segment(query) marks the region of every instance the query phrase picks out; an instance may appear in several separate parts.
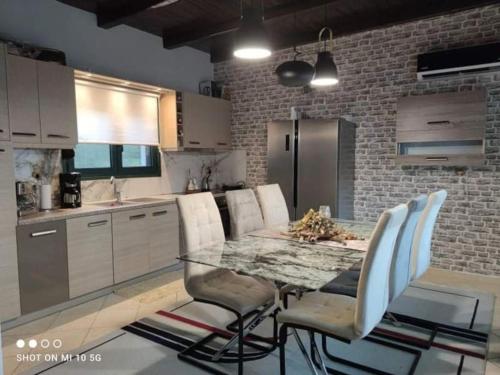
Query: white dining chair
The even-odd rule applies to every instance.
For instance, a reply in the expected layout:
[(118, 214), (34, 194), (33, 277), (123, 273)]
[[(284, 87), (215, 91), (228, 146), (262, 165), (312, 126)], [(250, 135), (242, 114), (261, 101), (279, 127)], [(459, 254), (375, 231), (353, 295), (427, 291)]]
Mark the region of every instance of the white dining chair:
[(447, 190), (440, 190), (429, 195), (428, 202), (417, 225), (412, 245), (414, 249), (412, 252), (411, 271), (411, 281), (414, 281), (418, 279), (427, 271), (430, 266), (431, 260), (431, 244), (435, 226), (439, 213), (447, 196)]
[[(243, 374), (243, 363), (245, 359), (243, 348), (245, 336), (258, 325), (263, 316), (274, 306), (274, 289), (269, 283), (247, 276), (240, 275), (230, 270), (202, 265), (191, 262), (185, 262), (184, 267), (185, 271), (184, 280), (186, 291), (195, 301), (215, 305), (230, 311), (236, 315), (238, 332), (209, 359), (214, 362), (219, 361), (233, 345), (238, 344), (237, 362), (238, 366), (238, 374)], [(183, 237), (183, 250), (186, 256), (206, 248), (223, 249), (225, 238), (221, 218), (216, 204), (213, 195), (209, 192), (182, 196), (177, 198)], [(208, 344), (205, 337), (180, 353), (178, 358), (205, 369), (206, 364), (201, 365), (192, 355), (199, 347)], [(255, 318), (245, 321), (245, 316), (258, 310)], [(215, 249), (214, 256), (220, 256)]]
[(237, 240), (247, 233), (262, 229), (264, 228), (264, 224), (261, 210), (254, 193), (251, 189), (245, 189), (241, 190), (226, 191), (226, 199), (229, 212), (231, 229), (231, 237), (233, 240)]
[(266, 228), (270, 228), (278, 226), (288, 225), (290, 220), (287, 205), (284, 197), (279, 185), (277, 184), (270, 184), (268, 185), (262, 185), (256, 187), (258, 199), (262, 212), (264, 223)]
[[(311, 353), (315, 358), (319, 358), (321, 367), (324, 373), (328, 373), (314, 339), (314, 333), (319, 333), (332, 338), (347, 342), (360, 339), (368, 335), (380, 321), (386, 312), (389, 300), (389, 272), (391, 267), (392, 257), (398, 235), (408, 213), (407, 205), (403, 204), (384, 212), (379, 219), (370, 240), (366, 257), (363, 263), (358, 286), (357, 298), (341, 295), (319, 292), (306, 293), (303, 297), (289, 308), (279, 313), (277, 319), (282, 325), (280, 329), (280, 375), (286, 375), (285, 345), (288, 337), (288, 328), (292, 328), (293, 333), (303, 353), (307, 354), (300, 338), (297, 333), (296, 329), (308, 331), (311, 339)], [(309, 355), (305, 355), (309, 367), (314, 371), (314, 364)]]

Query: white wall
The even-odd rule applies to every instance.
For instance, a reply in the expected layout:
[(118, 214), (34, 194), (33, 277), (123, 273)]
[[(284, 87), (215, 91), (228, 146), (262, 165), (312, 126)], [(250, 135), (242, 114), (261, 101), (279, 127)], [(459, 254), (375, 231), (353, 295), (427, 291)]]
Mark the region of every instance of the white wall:
[(66, 53), (68, 65), (80, 69), (140, 82), (177, 89), (197, 92), (199, 80), (212, 79), (213, 69), (208, 54), (186, 47), (173, 50), (164, 49), (160, 38), (123, 25), (108, 30), (97, 27), (95, 15), (66, 5), (53, 0), (0, 0), (0, 38), (15, 40), (61, 50)]

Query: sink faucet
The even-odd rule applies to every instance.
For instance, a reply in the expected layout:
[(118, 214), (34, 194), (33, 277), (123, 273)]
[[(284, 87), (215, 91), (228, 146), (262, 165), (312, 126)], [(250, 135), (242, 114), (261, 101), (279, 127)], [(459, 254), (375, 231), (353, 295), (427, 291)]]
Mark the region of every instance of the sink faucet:
[(121, 204), (122, 202), (122, 196), (121, 192), (118, 188), (118, 184), (115, 180), (115, 176), (111, 176), (110, 180), (110, 184), (113, 185), (113, 189), (114, 199), (115, 199), (117, 203)]

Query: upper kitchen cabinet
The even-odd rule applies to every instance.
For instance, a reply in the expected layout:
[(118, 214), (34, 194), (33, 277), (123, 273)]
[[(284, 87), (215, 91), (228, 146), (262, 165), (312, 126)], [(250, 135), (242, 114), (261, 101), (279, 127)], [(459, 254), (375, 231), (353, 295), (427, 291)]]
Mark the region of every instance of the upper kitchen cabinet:
[(39, 107), (38, 94), (37, 69), (36, 60), (26, 58), (12, 55), (7, 55), (7, 83), (11, 138), (14, 143), (31, 144), (41, 144)]
[(10, 138), (9, 116), (8, 113), (7, 88), (6, 58), (6, 50), (4, 44), (0, 43), (0, 141), (5, 140), (9, 140)]
[(11, 138), (14, 143), (21, 146), (45, 148), (72, 148), (77, 142), (76, 109), (73, 69), (50, 62), (44, 62), (13, 55), (7, 55), (7, 88)]
[(57, 64), (37, 61), (38, 75), (39, 106), (40, 110), (41, 138), (42, 144), (58, 145), (72, 147), (77, 143), (77, 131), (76, 108), (75, 92), (74, 73), (73, 69), (68, 67)]
[(483, 163), (485, 157), (484, 150), (486, 111), (486, 90), (473, 91), (450, 93), (405, 97), (399, 99), (397, 111), (397, 156), (396, 161), (403, 165), (437, 165), (460, 166), (475, 165)]
[(216, 150), (231, 150), (231, 103), (227, 100), (184, 92), (163, 94), (160, 100), (160, 136), (162, 149), (169, 151), (197, 150), (201, 149)]

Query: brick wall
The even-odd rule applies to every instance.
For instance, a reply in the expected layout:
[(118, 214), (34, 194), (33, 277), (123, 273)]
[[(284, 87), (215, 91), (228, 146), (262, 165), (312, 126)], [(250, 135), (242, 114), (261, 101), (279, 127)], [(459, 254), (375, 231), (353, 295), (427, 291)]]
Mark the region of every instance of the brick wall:
[[(340, 84), (333, 88), (317, 89), (307, 92), (300, 88), (286, 88), (279, 85), (272, 71), (282, 62), (292, 58), (291, 50), (277, 51), (269, 61), (257, 62), (230, 61), (214, 65), (215, 79), (225, 81), (230, 91), (233, 104), (233, 146), (248, 150), (247, 180), (251, 186), (266, 183), (266, 123), (271, 120), (289, 119), (291, 106), (297, 107), (310, 118), (333, 118), (346, 115), (357, 124), (355, 184), (355, 217), (375, 220), (382, 210), (418, 194), (443, 188), (448, 190), (449, 196), (439, 218), (433, 244), (433, 262), (435, 266), (447, 269), (500, 276), (500, 72), (421, 82), (416, 81), (417, 55), (421, 53), (498, 41), (500, 37), (500, 5), (495, 5), (334, 39), (334, 54), (340, 76)], [(463, 176), (458, 175), (454, 168), (428, 167), (402, 167), (395, 165), (396, 98), (403, 96), (478, 89), (484, 86), (488, 92), (487, 139), (486, 144), (487, 160), (484, 167), (468, 168)], [(309, 54), (304, 58), (313, 64), (316, 45), (311, 44), (299, 48)]]

